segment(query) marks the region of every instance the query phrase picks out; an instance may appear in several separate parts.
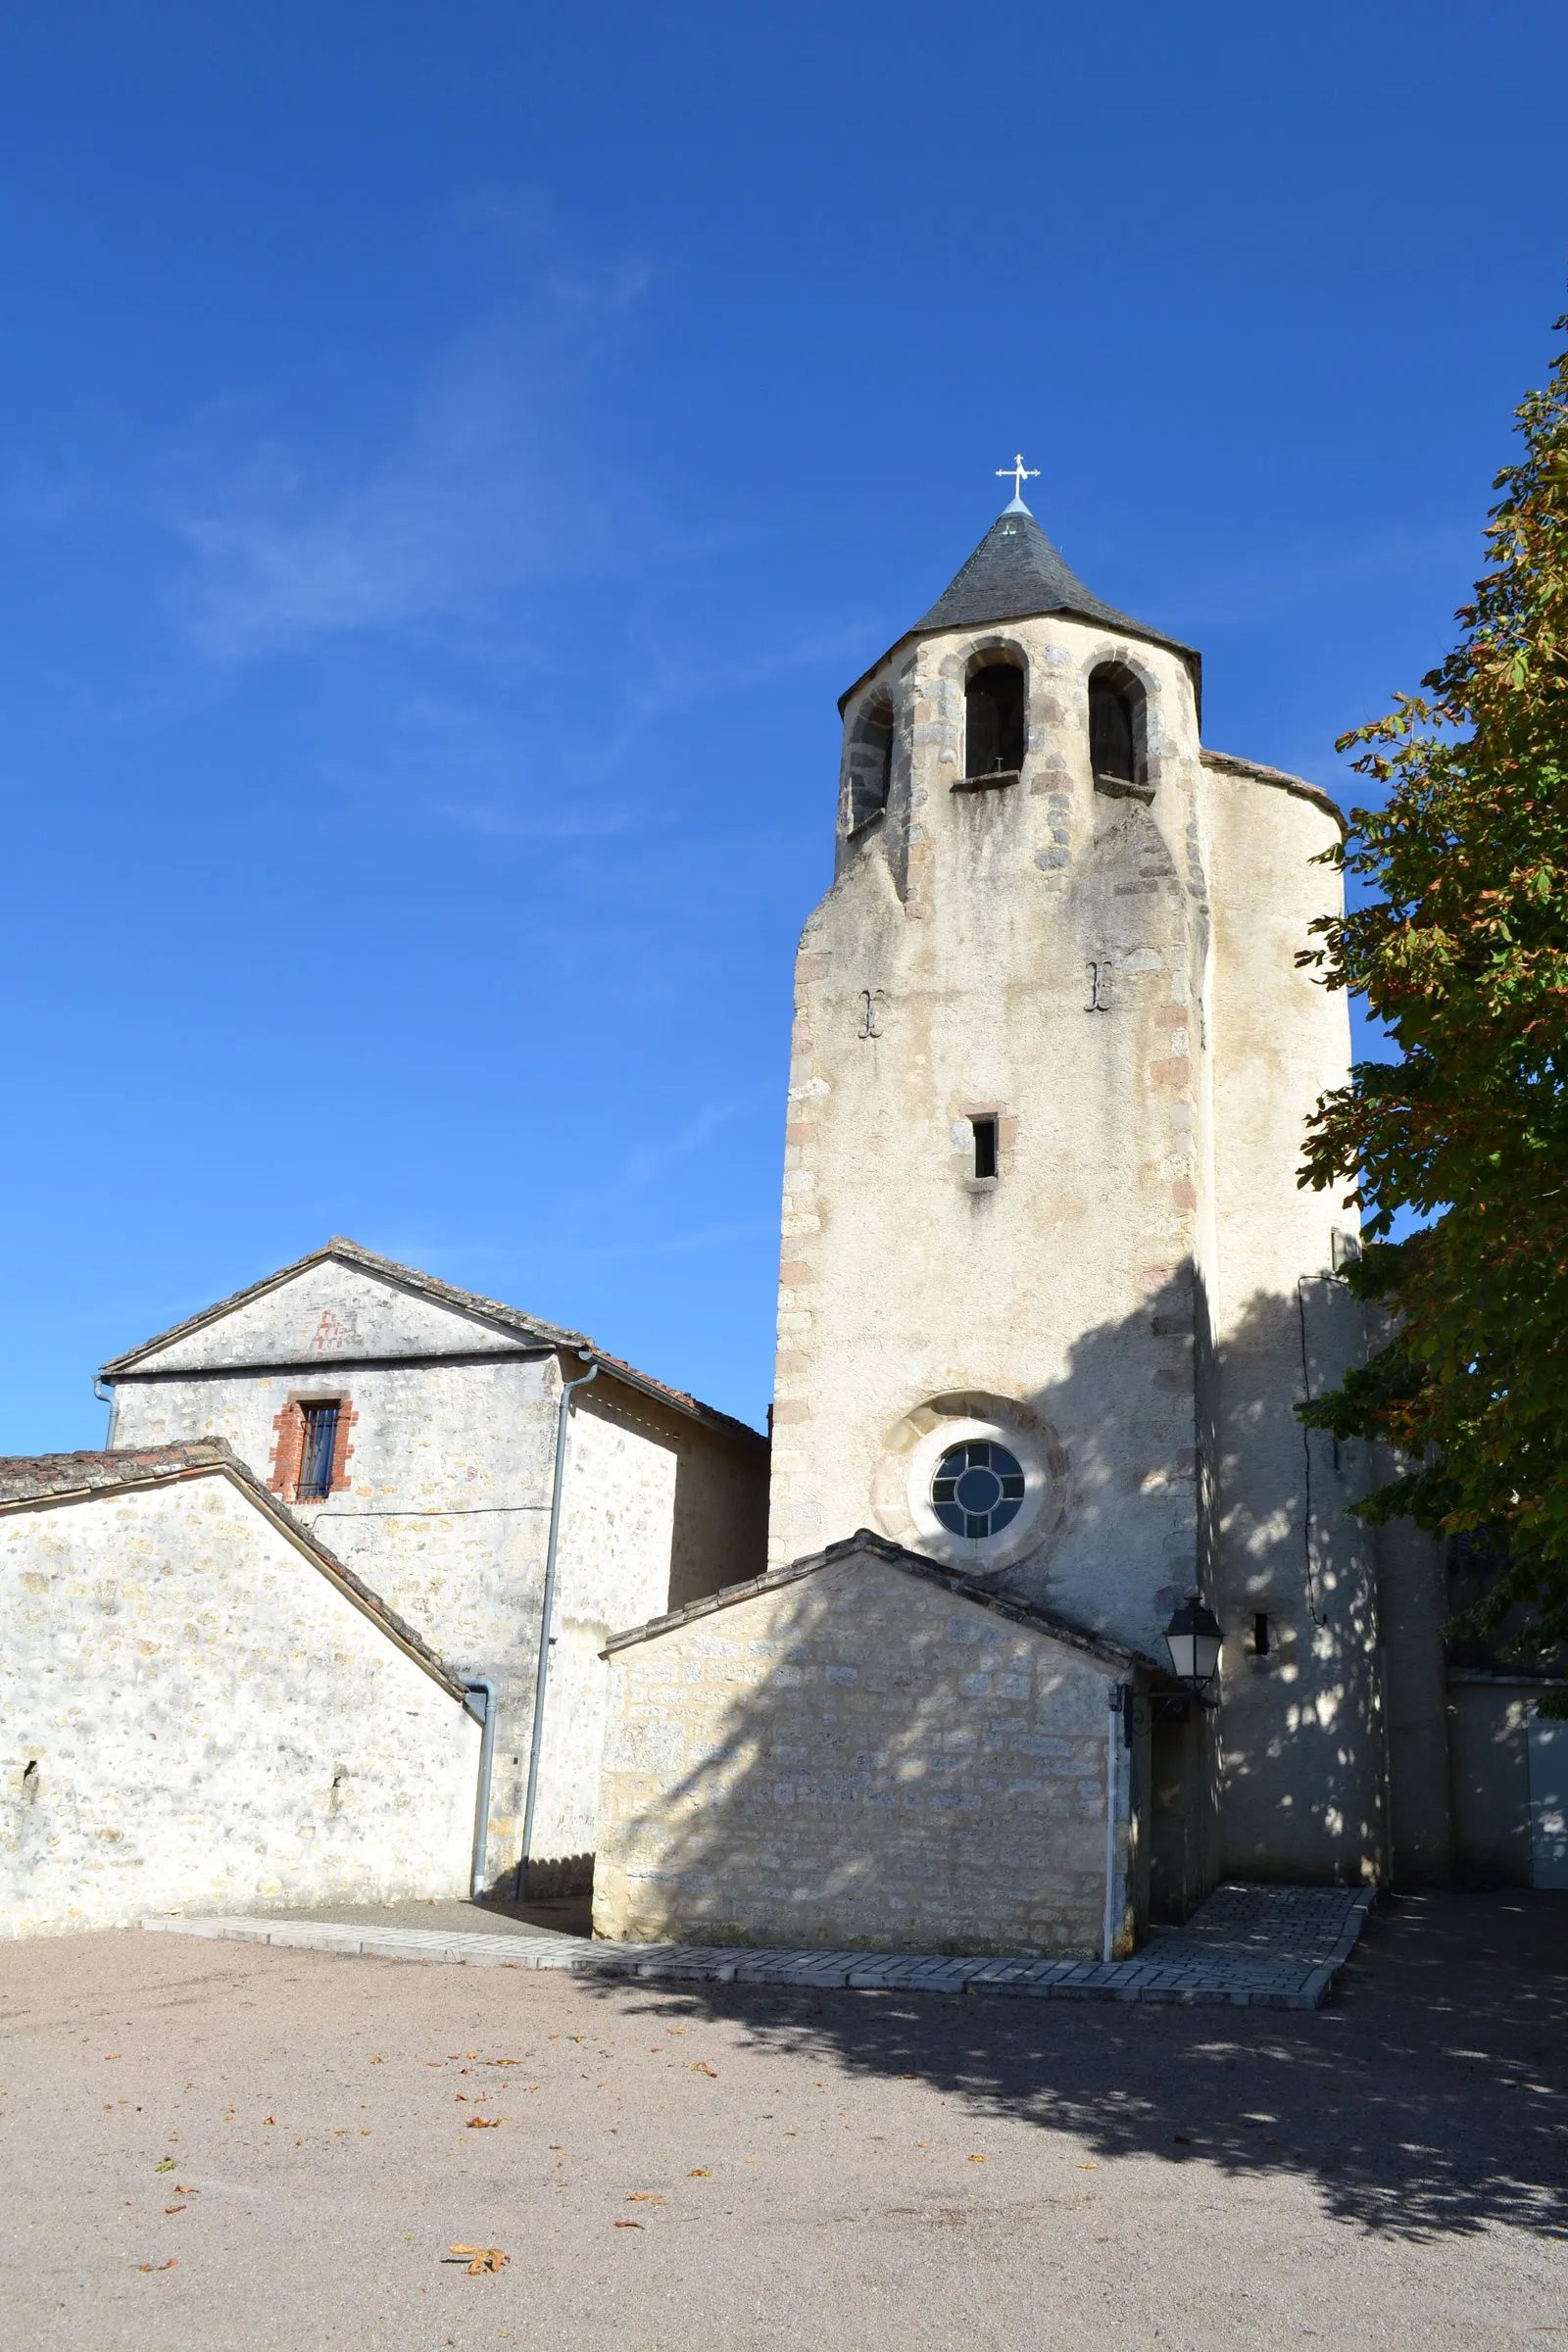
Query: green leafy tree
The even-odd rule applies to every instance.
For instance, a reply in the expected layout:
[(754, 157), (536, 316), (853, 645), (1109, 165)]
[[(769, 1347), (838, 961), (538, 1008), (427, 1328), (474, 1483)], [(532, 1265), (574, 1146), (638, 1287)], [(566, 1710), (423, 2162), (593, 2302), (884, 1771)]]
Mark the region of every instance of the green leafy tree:
[[(1388, 1444), (1406, 1467), (1358, 1507), (1374, 1522), (1404, 1514), (1435, 1535), (1469, 1534), (1499, 1573), (1460, 1630), (1485, 1637), (1506, 1624), (1511, 1650), (1546, 1659), (1568, 1637), (1568, 350), (1516, 413), (1524, 453), (1496, 477), (1487, 571), (1458, 616), (1463, 632), (1455, 651), (1387, 716), (1342, 739), (1357, 769), (1387, 788), (1382, 808), (1352, 809), (1348, 839), (1326, 858), (1365, 887), (1356, 906), (1314, 925), (1322, 943), (1302, 956), (1329, 987), (1360, 991), (1397, 1049), (1397, 1059), (1356, 1063), (1348, 1085), (1323, 1098), (1312, 1120), (1302, 1182), (1320, 1189), (1348, 1180), (1363, 1213), (1364, 1256), (1351, 1278), (1361, 1296), (1387, 1309), (1386, 1343), (1336, 1391), (1300, 1409), (1308, 1423)], [(1568, 1690), (1547, 1706), (1568, 1715)], [(1392, 1239), (1413, 1213), (1419, 1229)]]

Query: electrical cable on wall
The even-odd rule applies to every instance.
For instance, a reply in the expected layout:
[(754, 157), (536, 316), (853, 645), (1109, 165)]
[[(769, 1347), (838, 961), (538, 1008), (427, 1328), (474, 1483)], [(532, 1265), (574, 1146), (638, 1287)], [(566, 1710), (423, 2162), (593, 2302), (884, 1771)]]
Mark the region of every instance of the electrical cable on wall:
[[(439, 1506), (404, 1509), (376, 1508), (362, 1510), (324, 1510), (314, 1513), (312, 1524), (318, 1519), (328, 1518), (362, 1519), (372, 1517), (393, 1517), (404, 1518), (419, 1516), (444, 1517), (482, 1515), (502, 1515), (532, 1512), (541, 1513), (549, 1508), (549, 1504), (539, 1503), (488, 1506)], [(295, 1504), (294, 1509), (309, 1509), (309, 1505)]]

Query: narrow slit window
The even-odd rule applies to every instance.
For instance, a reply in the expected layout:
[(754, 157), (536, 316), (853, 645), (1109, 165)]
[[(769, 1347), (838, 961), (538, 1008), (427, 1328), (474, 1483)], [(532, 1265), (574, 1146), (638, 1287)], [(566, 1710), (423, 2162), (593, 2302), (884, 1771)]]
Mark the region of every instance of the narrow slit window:
[(976, 1180), (996, 1179), (999, 1171), (999, 1122), (995, 1115), (973, 1117), (971, 1122), (973, 1137), (973, 1172)]
[(1260, 1656), (1269, 1654), (1271, 1645), (1268, 1614), (1255, 1611), (1253, 1619), (1253, 1654)]
[(970, 676), (965, 695), (965, 781), (976, 781), (992, 775), (1015, 774), (1022, 769), (1025, 748), (1025, 704), (1023, 671), (1010, 663), (989, 663)]
[(301, 1408), (304, 1426), (300, 1473), (296, 1488), (296, 1500), (305, 1501), (325, 1499), (330, 1494), (341, 1405), (336, 1401), (305, 1403)]

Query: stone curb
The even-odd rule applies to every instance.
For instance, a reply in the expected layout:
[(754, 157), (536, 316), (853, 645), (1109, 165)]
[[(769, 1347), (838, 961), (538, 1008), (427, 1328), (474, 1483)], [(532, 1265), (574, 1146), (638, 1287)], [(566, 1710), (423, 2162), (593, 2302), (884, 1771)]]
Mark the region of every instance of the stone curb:
[(1319, 2007), (1357, 1940), (1376, 1894), (1369, 1888), (1348, 1899), (1342, 1933), (1327, 1951), (1226, 1949), (1196, 1936), (1182, 1948), (1186, 1931), (1164, 1931), (1132, 1960), (1104, 1963), (827, 1950), (792, 1951), (727, 1946), (593, 1944), (570, 1937), (389, 1928), (378, 1931), (278, 1918), (146, 1918), (142, 1930), (392, 1961), (483, 1965), (650, 1981), (729, 1983), (834, 1989), (922, 1991), (930, 1993), (1305, 2010)]

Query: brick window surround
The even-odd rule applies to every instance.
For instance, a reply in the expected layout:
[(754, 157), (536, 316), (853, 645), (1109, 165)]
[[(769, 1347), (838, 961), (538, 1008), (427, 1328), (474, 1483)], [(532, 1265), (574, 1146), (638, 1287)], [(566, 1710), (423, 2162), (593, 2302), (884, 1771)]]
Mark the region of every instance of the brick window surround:
[(336, 1404), (338, 1414), (329, 1489), (332, 1494), (349, 1489), (348, 1465), (355, 1451), (349, 1436), (360, 1415), (347, 1395), (329, 1396), (307, 1392), (290, 1398), (273, 1420), (275, 1440), (270, 1455), (269, 1488), (289, 1505), (297, 1502), (306, 1436), (306, 1405)]

